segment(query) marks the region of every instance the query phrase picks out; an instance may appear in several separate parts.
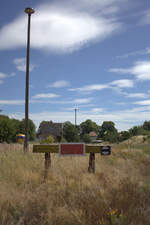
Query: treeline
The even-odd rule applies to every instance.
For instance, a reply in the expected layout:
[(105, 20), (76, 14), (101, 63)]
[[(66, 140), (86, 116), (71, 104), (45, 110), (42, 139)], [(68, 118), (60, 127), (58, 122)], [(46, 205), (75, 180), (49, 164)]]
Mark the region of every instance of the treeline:
[[(25, 121), (24, 119), (20, 121), (20, 120), (15, 119), (11, 119), (7, 116), (3, 115), (0, 115), (0, 143), (6, 142), (8, 143), (17, 142), (17, 140), (16, 135), (20, 133), (25, 134)], [(35, 125), (32, 120), (29, 120), (29, 140), (32, 141), (35, 139), (36, 133), (36, 129)]]
[[(92, 142), (93, 138), (94, 137), (90, 136), (90, 132), (94, 132), (96, 135), (96, 139), (100, 139), (104, 141), (107, 141), (111, 143), (116, 143), (121, 142), (128, 139), (133, 136), (142, 135), (146, 135), (150, 137), (150, 121), (146, 121), (140, 126), (135, 126), (130, 129), (127, 131), (118, 132), (118, 131), (115, 126), (115, 123), (111, 121), (104, 121), (101, 126), (97, 124), (93, 121), (89, 119), (76, 126), (70, 122), (69, 121), (65, 122), (63, 126), (62, 138), (62, 142), (68, 141), (66, 142), (78, 142), (82, 141), (88, 143)], [(3, 115), (0, 115), (0, 143), (6, 142), (9, 143), (13, 142), (17, 142), (17, 140), (16, 135), (20, 133), (25, 134), (25, 122), (24, 118), (23, 120), (12, 119), (7, 116)], [(36, 127), (32, 120), (29, 119), (29, 141), (34, 141), (36, 137)], [(41, 124), (43, 123), (42, 121)]]
[(150, 121), (146, 121), (140, 126), (135, 126), (127, 131), (118, 132), (118, 131), (115, 126), (115, 123), (111, 121), (104, 121), (101, 126), (97, 125), (96, 123), (91, 120), (86, 120), (86, 121), (75, 127), (74, 125), (69, 122), (64, 123), (63, 136), (68, 142), (76, 142), (81, 141), (89, 143), (92, 141), (92, 137), (89, 135), (91, 131), (94, 131), (97, 135), (97, 139), (102, 139), (103, 141), (107, 141), (111, 143), (118, 143), (126, 140), (132, 137), (132, 136), (143, 135), (148, 135), (146, 136), (150, 137)]

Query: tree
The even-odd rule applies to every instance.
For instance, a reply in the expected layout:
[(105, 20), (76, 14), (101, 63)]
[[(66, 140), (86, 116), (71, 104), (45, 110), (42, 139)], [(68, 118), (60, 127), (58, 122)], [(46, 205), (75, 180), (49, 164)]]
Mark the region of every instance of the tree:
[(81, 123), (80, 125), (81, 129), (81, 136), (83, 137), (84, 134), (88, 134), (92, 131), (95, 131), (97, 134), (99, 130), (99, 127), (96, 123), (89, 119), (87, 120), (86, 121)]
[(133, 128), (129, 129), (130, 136), (134, 136), (138, 135), (138, 126), (134, 126)]
[(79, 142), (80, 140), (80, 138), (78, 134), (78, 129), (70, 122), (68, 121), (64, 123), (63, 131), (63, 135), (65, 139), (69, 142)]
[(108, 141), (114, 143), (114, 142), (118, 142), (118, 139), (119, 135), (118, 137), (118, 132), (116, 128), (115, 129), (115, 125), (114, 122), (110, 121), (104, 121), (99, 131), (99, 137), (103, 139), (104, 141)]
[(150, 121), (145, 121), (143, 125), (144, 130), (150, 131)]
[(84, 134), (82, 138), (83, 142), (88, 143), (90, 143), (91, 142), (91, 138), (89, 134)]
[[(36, 127), (32, 120), (29, 119), (28, 121), (29, 125), (29, 140), (31, 141), (35, 140), (36, 131)], [(25, 134), (25, 120), (24, 118), (21, 122), (20, 120), (19, 128), (19, 132)]]
[(17, 140), (16, 135), (20, 133), (21, 133), (20, 130), (20, 123), (21, 121), (15, 119), (11, 119), (12, 125), (13, 125), (14, 133), (13, 137), (12, 138), (12, 142), (16, 142)]
[(119, 141), (124, 141), (130, 138), (130, 133), (127, 131), (122, 131), (119, 135)]
[(54, 143), (54, 139), (53, 136), (48, 136), (48, 137), (40, 142), (42, 144), (47, 144)]
[(0, 143), (5, 142), (9, 143), (12, 142), (13, 137), (15, 132), (14, 133), (13, 125), (11, 121), (8, 117), (0, 117)]

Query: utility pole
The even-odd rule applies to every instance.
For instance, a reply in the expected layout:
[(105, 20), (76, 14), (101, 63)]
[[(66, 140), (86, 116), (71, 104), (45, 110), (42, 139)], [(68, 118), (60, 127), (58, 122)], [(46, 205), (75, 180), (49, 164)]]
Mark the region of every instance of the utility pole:
[(24, 153), (28, 152), (28, 141), (29, 137), (28, 132), (28, 127), (29, 129), (28, 123), (29, 115), (28, 117), (29, 111), (29, 71), (30, 55), (30, 27), (31, 19), (31, 15), (35, 12), (34, 9), (30, 8), (26, 8), (24, 12), (28, 14), (28, 19), (27, 36), (27, 42), (26, 59), (26, 81), (25, 98), (25, 134), (24, 149)]
[(77, 108), (75, 108), (75, 128), (77, 125)]

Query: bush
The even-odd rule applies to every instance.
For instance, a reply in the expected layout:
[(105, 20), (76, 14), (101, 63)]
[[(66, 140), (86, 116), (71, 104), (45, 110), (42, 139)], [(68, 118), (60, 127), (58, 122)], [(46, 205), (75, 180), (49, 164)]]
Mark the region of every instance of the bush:
[(91, 136), (90, 138), (89, 134), (84, 134), (82, 138), (85, 143), (91, 143)]
[(53, 136), (48, 136), (48, 137), (40, 142), (40, 144), (47, 144), (54, 143), (54, 139)]

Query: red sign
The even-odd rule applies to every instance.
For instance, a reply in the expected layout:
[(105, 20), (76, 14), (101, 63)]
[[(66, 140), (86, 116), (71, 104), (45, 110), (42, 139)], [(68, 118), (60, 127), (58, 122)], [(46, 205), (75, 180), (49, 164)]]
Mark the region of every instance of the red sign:
[(71, 156), (83, 156), (85, 153), (85, 144), (83, 143), (61, 143), (59, 146), (59, 152), (61, 156), (66, 156), (64, 155)]

